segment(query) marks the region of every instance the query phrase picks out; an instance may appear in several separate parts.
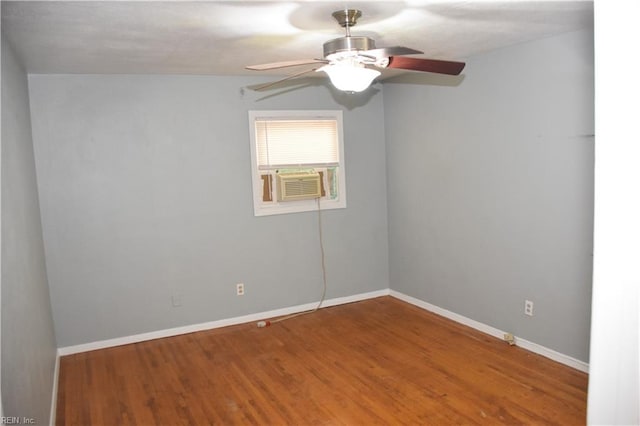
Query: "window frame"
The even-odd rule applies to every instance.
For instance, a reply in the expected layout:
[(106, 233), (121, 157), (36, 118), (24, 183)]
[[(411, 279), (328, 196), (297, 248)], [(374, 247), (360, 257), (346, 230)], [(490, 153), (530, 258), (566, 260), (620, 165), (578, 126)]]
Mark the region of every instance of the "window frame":
[[(318, 210), (318, 203), (317, 199), (278, 202), (274, 188), (273, 193), (273, 201), (263, 201), (263, 182), (262, 176), (266, 170), (259, 168), (256, 135), (256, 120), (272, 119), (277, 120), (302, 120), (325, 119), (335, 120), (337, 127), (338, 149), (338, 164), (336, 172), (338, 191), (336, 199), (330, 199), (329, 190), (325, 191), (325, 196), (320, 198), (320, 210), (346, 208), (346, 186), (343, 123), (343, 114), (341, 110), (249, 110), (249, 122), (252, 188), (254, 212), (254, 216), (263, 216), (312, 211)], [(318, 165), (309, 165), (308, 168), (324, 171), (323, 175), (325, 188), (328, 188), (326, 166)], [(272, 186), (276, 187), (275, 167), (268, 173), (273, 175)], [(292, 165), (292, 169), (301, 167)]]

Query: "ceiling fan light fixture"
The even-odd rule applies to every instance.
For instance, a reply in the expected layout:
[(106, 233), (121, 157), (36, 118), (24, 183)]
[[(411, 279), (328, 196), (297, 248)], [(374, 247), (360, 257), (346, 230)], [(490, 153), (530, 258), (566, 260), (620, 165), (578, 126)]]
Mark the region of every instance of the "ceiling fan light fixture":
[(275, 82), (260, 86), (254, 90), (263, 90), (281, 82), (296, 78), (311, 72), (324, 71), (329, 77), (333, 85), (339, 90), (351, 93), (364, 91), (372, 84), (373, 80), (381, 74), (377, 69), (389, 68), (403, 70), (434, 73), (448, 75), (459, 75), (465, 66), (465, 62), (458, 62), (435, 59), (430, 59), (407, 57), (409, 55), (424, 54), (422, 51), (401, 46), (396, 46), (377, 48), (374, 40), (365, 36), (351, 36), (350, 29), (363, 14), (357, 9), (345, 9), (334, 12), (333, 16), (336, 20), (345, 30), (345, 36), (328, 41), (323, 44), (323, 57), (319, 59), (294, 60), (248, 66), (246, 68), (252, 70), (260, 71), (305, 65), (327, 64), (318, 68), (309, 69), (290, 75)]
[(361, 92), (367, 89), (371, 84), (375, 78), (381, 74), (378, 70), (366, 68), (362, 65), (356, 66), (349, 64), (338, 64), (325, 65), (316, 71), (324, 71), (329, 77), (333, 85), (339, 90), (347, 92)]

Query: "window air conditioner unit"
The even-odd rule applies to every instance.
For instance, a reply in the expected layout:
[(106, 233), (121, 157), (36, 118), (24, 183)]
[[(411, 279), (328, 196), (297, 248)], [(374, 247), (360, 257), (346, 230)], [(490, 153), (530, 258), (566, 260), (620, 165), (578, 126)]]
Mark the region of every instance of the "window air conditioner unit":
[(278, 173), (276, 178), (277, 186), (277, 201), (291, 201), (320, 198), (321, 194), (321, 189), (320, 174), (317, 172), (301, 172), (297, 173)]

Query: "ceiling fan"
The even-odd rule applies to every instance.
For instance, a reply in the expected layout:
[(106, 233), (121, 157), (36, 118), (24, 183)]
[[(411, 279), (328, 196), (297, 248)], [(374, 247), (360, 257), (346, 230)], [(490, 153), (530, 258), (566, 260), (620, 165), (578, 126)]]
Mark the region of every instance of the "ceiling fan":
[(381, 74), (380, 69), (388, 68), (453, 75), (459, 75), (466, 63), (461, 62), (405, 57), (407, 55), (422, 54), (423, 52), (410, 48), (399, 46), (376, 48), (374, 40), (368, 37), (351, 35), (350, 28), (354, 26), (362, 15), (361, 10), (349, 9), (335, 11), (332, 16), (346, 31), (346, 36), (327, 41), (323, 45), (323, 58), (295, 60), (246, 66), (248, 70), (262, 71), (276, 69), (306, 65), (317, 65), (316, 67), (293, 74), (283, 79), (254, 88), (254, 90), (263, 90), (282, 82), (313, 72), (323, 71), (328, 75), (332, 83), (337, 89), (348, 92), (360, 92), (368, 88), (375, 78)]

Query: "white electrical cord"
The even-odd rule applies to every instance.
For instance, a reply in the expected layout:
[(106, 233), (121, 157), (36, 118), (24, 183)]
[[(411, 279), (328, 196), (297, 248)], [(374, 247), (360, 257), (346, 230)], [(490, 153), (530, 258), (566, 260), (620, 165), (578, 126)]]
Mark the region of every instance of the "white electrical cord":
[(321, 254), (321, 261), (323, 284), (323, 289), (321, 297), (316, 307), (310, 310), (297, 313), (282, 317), (271, 321), (267, 320), (259, 321), (256, 325), (261, 328), (266, 327), (274, 323), (280, 322), (291, 318), (306, 314), (309, 314), (317, 311), (325, 300), (327, 288), (327, 283), (324, 245), (323, 240), (323, 233), (320, 200), (320, 196), (317, 199), (318, 213), (318, 221), (319, 243)]

